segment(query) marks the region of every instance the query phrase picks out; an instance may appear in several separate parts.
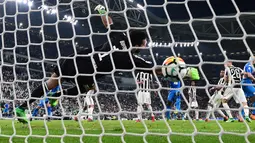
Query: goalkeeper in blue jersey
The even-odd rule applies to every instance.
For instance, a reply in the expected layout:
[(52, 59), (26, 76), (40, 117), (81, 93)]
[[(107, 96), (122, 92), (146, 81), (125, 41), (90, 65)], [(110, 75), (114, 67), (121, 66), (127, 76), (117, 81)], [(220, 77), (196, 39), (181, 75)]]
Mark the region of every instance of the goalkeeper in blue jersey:
[(178, 112), (180, 110), (181, 106), (181, 94), (179, 89), (177, 89), (181, 87), (181, 82), (179, 81), (175, 82), (170, 82), (170, 88), (172, 88), (169, 92), (167, 100), (167, 109), (168, 111), (166, 113), (166, 117), (169, 121), (170, 117), (170, 110), (173, 103), (175, 103), (175, 108)]
[[(255, 81), (255, 77), (252, 75), (255, 73), (253, 65), (254, 67), (255, 63), (255, 60), (253, 60), (250, 64), (250, 62), (245, 65), (244, 68), (244, 73), (243, 78), (241, 82), (243, 84), (247, 84), (242, 86), (242, 87), (246, 97), (247, 98), (249, 103), (252, 104), (252, 107), (255, 107), (255, 88), (253, 84), (253, 81)], [(251, 116), (250, 116), (252, 120), (255, 120), (255, 110), (253, 110)]]
[[(46, 106), (48, 114), (48, 116), (52, 116), (52, 107), (54, 107), (58, 104), (58, 100), (56, 99), (52, 99), (46, 98), (41, 100), (40, 101), (40, 102), (37, 107), (33, 110), (32, 115), (32, 117), (36, 117), (37, 116), (40, 109), (46, 107), (43, 105), (47, 105)], [(47, 95), (49, 97), (54, 97), (54, 93), (55, 94), (60, 92), (60, 87), (58, 86), (48, 92)], [(33, 118), (29, 119), (32, 120), (32, 119)]]

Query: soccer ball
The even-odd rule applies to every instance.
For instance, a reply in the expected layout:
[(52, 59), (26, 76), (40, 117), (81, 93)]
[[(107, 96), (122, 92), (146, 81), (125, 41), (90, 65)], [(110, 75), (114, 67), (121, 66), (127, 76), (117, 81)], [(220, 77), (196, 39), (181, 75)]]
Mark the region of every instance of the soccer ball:
[(162, 73), (164, 77), (166, 77), (170, 78), (171, 81), (175, 82), (180, 80), (178, 74), (178, 73), (180, 74), (180, 78), (184, 78), (187, 73), (187, 70), (186, 65), (183, 59), (178, 57), (171, 56), (171, 57), (166, 58), (164, 62), (163, 61)]

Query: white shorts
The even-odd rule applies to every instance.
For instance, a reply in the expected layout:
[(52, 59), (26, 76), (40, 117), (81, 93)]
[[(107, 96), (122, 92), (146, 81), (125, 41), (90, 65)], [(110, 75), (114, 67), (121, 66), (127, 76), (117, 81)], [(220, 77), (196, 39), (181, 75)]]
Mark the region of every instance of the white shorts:
[(233, 97), (236, 103), (238, 103), (247, 102), (244, 92), (242, 89), (243, 88), (232, 88), (232, 91), (231, 88), (227, 88), (224, 93), (223, 98), (224, 99), (229, 100)]
[(85, 101), (86, 105), (90, 106), (88, 105), (94, 105), (94, 102), (92, 96), (88, 95), (86, 95)]
[(146, 92), (140, 91), (138, 93), (137, 101), (138, 99), (138, 104), (151, 104), (151, 97), (150, 92)]
[(190, 102), (190, 107), (193, 108), (197, 108), (198, 106), (198, 102), (197, 101), (194, 101)]
[(212, 104), (213, 105), (219, 106), (221, 104), (223, 96), (222, 95), (218, 93), (214, 93), (210, 99), (208, 103)]

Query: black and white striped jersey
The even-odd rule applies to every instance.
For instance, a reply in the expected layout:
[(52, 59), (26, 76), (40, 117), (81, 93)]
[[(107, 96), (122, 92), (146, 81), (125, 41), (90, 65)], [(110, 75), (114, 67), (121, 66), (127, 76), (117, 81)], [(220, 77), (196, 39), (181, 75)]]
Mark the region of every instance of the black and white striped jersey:
[[(240, 84), (241, 80), (242, 80), (242, 76), (241, 76), (243, 72), (243, 70), (241, 68), (233, 66), (229, 66), (231, 67), (227, 67), (225, 70), (225, 75), (228, 77), (227, 84), (229, 86), (233, 84)], [(240, 85), (236, 85), (238, 86), (234, 86), (236, 87), (240, 87)]]
[[(220, 78), (217, 85), (222, 86), (226, 86), (226, 82), (224, 81), (224, 77), (222, 78)], [(223, 94), (224, 90), (225, 92), (225, 87), (223, 87), (219, 90), (214, 92), (221, 94)]]
[(145, 92), (149, 92), (148, 89), (150, 89), (151, 84), (152, 80), (152, 75), (151, 73), (143, 72), (138, 72), (136, 76), (136, 80), (138, 84), (138, 88), (142, 91)]
[(196, 88), (194, 87), (190, 87), (188, 91), (189, 97), (189, 102), (196, 102), (197, 101), (196, 98)]

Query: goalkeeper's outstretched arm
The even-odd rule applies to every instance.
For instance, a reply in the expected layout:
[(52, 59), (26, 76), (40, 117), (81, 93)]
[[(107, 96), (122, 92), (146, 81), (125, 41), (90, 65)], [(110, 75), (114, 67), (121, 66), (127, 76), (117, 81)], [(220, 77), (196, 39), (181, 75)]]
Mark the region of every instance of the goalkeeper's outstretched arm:
[[(105, 13), (107, 12), (105, 7), (102, 5), (97, 5), (94, 10), (98, 12), (100, 15), (101, 13), (101, 19), (103, 23), (106, 28), (108, 28), (110, 27), (108, 26), (113, 24), (112, 18)], [(108, 18), (108, 22), (107, 20)]]

